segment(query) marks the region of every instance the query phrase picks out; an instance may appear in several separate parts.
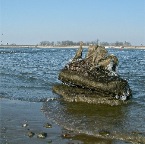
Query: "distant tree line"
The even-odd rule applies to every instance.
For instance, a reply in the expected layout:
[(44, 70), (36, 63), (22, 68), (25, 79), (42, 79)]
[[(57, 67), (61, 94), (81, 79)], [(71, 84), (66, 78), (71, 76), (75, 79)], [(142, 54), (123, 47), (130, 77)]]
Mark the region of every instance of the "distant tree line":
[[(91, 41), (83, 42), (84, 44), (83, 45), (85, 46), (94, 45), (109, 46), (131, 46), (131, 43), (126, 41), (125, 42), (121, 42), (117, 41), (113, 43), (103, 42), (99, 42), (99, 40), (95, 40), (97, 41)], [(56, 41), (58, 42), (50, 41), (52, 42), (48, 41), (44, 41), (40, 42), (40, 45), (43, 46), (78, 46), (80, 44), (80, 40), (79, 42), (75, 42), (68, 40), (64, 41)]]

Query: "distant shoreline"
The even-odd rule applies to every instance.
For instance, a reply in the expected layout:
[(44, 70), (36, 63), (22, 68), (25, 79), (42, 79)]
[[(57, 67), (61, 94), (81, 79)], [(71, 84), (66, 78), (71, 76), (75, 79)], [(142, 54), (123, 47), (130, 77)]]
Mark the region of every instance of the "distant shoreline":
[[(0, 45), (0, 48), (78, 48), (81, 46), (47, 46), (33, 45)], [(105, 48), (109, 48), (122, 49), (145, 49), (145, 46), (129, 46), (125, 47), (119, 46), (105, 46)], [(90, 46), (83, 46), (83, 48), (87, 48)]]

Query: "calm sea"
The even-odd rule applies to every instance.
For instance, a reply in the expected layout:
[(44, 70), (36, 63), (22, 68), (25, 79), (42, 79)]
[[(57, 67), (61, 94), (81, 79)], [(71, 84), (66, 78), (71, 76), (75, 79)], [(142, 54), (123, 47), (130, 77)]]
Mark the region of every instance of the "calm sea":
[[(58, 124), (70, 130), (94, 136), (99, 136), (120, 139), (126, 139), (126, 140), (130, 137), (132, 141), (143, 139), (145, 138), (145, 50), (123, 49), (108, 49), (109, 53), (113, 53), (118, 57), (119, 61), (118, 72), (121, 76), (123, 78), (127, 80), (132, 90), (133, 96), (129, 103), (119, 106), (98, 105), (94, 105), (82, 103), (69, 103), (62, 101), (56, 100), (53, 98), (58, 98), (59, 96), (52, 92), (52, 86), (58, 83), (62, 83), (58, 79), (58, 73), (71, 59), (75, 55), (76, 49), (59, 49), (55, 48), (50, 49), (24, 48), (0, 48), (0, 98), (14, 99), (23, 101), (34, 102), (42, 102), (44, 112), (49, 119), (51, 119)], [(84, 49), (84, 55), (87, 51), (87, 49)]]

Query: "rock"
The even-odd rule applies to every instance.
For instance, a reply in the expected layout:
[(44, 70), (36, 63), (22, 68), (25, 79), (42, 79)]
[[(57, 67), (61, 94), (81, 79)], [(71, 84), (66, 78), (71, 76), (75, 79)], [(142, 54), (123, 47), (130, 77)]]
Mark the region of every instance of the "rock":
[(43, 132), (42, 132), (38, 134), (37, 137), (38, 138), (45, 139), (47, 137), (47, 133)]
[(52, 125), (48, 123), (47, 123), (43, 126), (46, 128), (52, 128)]
[(32, 137), (36, 134), (35, 133), (30, 131), (26, 134), (30, 137)]
[(73, 131), (66, 130), (65, 129), (62, 133), (61, 137), (63, 138), (70, 139), (74, 137), (75, 135)]
[(80, 42), (80, 47), (78, 51), (76, 53), (75, 58), (74, 56), (73, 61), (77, 61), (75, 60), (80, 59), (82, 58), (82, 53), (83, 47), (82, 49), (83, 42)]
[(98, 64), (99, 61), (107, 56), (108, 53), (106, 49), (105, 48), (105, 47), (100, 46), (96, 45), (98, 46), (89, 46), (87, 55), (85, 59), (89, 65), (91, 65), (96, 66), (94, 65)]
[(63, 96), (64, 100), (70, 101), (94, 103), (99, 104), (97, 103), (109, 104), (113, 103), (113, 105), (116, 105), (120, 100), (124, 101), (129, 99), (131, 96), (131, 90), (127, 81), (123, 79), (117, 74), (116, 69), (116, 68), (118, 64), (118, 58), (114, 55), (110, 54), (110, 56), (105, 48), (106, 47), (98, 46), (90, 46), (88, 50), (88, 52), (85, 58), (82, 58), (82, 42), (80, 45), (80, 49), (77, 51), (75, 56), (73, 60), (69, 63), (61, 70), (59, 74), (58, 79), (64, 83), (64, 85), (57, 85), (53, 87), (54, 92), (58, 94)]
[(102, 92), (107, 93), (113, 94), (114, 96), (118, 95), (121, 96), (125, 94), (128, 96), (130, 95), (130, 89), (128, 84), (126, 80), (124, 80), (121, 78), (117, 76), (109, 76), (109, 72), (108, 75), (106, 71), (98, 70), (87, 72), (89, 74), (86, 76), (85, 77), (84, 72), (78, 73), (80, 72), (72, 71), (67, 69), (63, 69), (59, 74), (59, 80), (70, 85), (75, 85), (77, 86), (86, 88)]
[(62, 96), (65, 101), (72, 102), (84, 102), (92, 104), (108, 104), (113, 106), (114, 105), (121, 105), (123, 103), (128, 103), (120, 100), (118, 100), (111, 94), (109, 94), (102, 92), (93, 91), (89, 89), (72, 86), (70, 86), (63, 84), (59, 84), (61, 85), (56, 85), (53, 87), (53, 91), (58, 94)]
[(22, 127), (27, 127), (28, 125), (29, 124), (26, 123), (22, 124)]
[(62, 134), (62, 137), (65, 138), (71, 138), (73, 136), (69, 135), (71, 134), (66, 133)]
[(63, 138), (69, 139), (73, 137), (74, 135), (68, 132), (64, 132), (61, 136)]

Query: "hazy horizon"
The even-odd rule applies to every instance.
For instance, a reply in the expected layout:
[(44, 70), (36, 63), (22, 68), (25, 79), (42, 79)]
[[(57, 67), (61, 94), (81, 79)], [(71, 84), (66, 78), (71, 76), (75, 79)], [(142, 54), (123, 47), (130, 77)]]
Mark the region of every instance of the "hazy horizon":
[(109, 42), (109, 43), (117, 41), (123, 42), (125, 41), (129, 42), (133, 45), (145, 45), (145, 0), (81, 0), (25, 0), (0, 0), (0, 38), (1, 44), (13, 44), (11, 43), (20, 44), (38, 44), (42, 41), (61, 41), (65, 40), (80, 41), (94, 41), (98, 39), (101, 42)]

